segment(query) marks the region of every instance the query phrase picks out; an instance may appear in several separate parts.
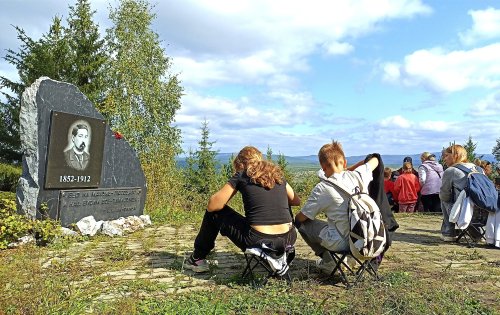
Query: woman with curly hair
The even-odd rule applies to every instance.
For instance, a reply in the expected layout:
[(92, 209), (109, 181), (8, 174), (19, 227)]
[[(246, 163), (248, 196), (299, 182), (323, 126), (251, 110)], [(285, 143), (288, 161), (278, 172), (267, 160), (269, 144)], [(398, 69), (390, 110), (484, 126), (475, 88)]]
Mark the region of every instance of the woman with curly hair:
[[(209, 266), (205, 258), (215, 246), (215, 240), (218, 234), (226, 236), (238, 247), (243, 251), (248, 247), (261, 244), (263, 240), (281, 246), (294, 245), (297, 236), (296, 231), (292, 224), (292, 218), (288, 207), (300, 205), (300, 200), (291, 187), (285, 180), (281, 169), (270, 161), (263, 160), (261, 151), (252, 146), (246, 146), (238, 154), (233, 163), (235, 173), (223, 187), (210, 198), (202, 223), (200, 230), (194, 242), (194, 250), (190, 257), (184, 262), (184, 267), (195, 272), (204, 272), (209, 270)], [(239, 190), (243, 200), (245, 217), (238, 213), (227, 205), (229, 201)]]

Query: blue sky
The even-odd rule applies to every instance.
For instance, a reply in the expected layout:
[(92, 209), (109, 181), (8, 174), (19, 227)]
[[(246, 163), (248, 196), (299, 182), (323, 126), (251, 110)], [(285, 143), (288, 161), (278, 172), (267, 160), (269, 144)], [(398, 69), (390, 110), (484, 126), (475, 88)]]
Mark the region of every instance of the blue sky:
[[(172, 58), (173, 73), (178, 73), (185, 90), (181, 109), (176, 115), (176, 125), (181, 129), (184, 149), (196, 148), (202, 122), (208, 121), (214, 148), (222, 152), (236, 152), (245, 145), (253, 145), (265, 152), (269, 145), (275, 153), (295, 156), (316, 154), (319, 148), (333, 139), (342, 141), (346, 155), (361, 155), (374, 152), (385, 154), (414, 154), (426, 151), (438, 151), (451, 142), (464, 143), (470, 135), (478, 145), (478, 153), (490, 153), (500, 135), (500, 3), (496, 1), (443, 0), (439, 1), (409, 0), (337, 0), (333, 1), (255, 0), (167, 0), (157, 2), (153, 10), (157, 15), (153, 28), (160, 36), (167, 55)], [(57, 0), (0, 0), (0, 50), (3, 56), (8, 48), (18, 49), (19, 43), (12, 25), (19, 25), (34, 39), (47, 32), (53, 15), (67, 17), (68, 7)], [(116, 1), (91, 1), (96, 14), (94, 18), (103, 31), (109, 26), (108, 5), (116, 7)], [(16, 78), (16, 71), (2, 60), (0, 64), (0, 75)]]

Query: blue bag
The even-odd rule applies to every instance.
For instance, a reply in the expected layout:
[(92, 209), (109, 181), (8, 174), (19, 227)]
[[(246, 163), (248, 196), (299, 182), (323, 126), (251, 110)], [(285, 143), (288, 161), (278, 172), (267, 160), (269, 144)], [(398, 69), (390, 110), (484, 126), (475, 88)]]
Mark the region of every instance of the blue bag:
[(477, 167), (480, 171), (476, 169), (469, 169), (462, 165), (458, 164), (453, 166), (464, 172), (467, 176), (467, 183), (465, 189), (464, 189), (467, 195), (477, 207), (484, 209), (491, 212), (496, 212), (498, 209), (498, 193), (492, 181), (483, 173), (481, 168)]

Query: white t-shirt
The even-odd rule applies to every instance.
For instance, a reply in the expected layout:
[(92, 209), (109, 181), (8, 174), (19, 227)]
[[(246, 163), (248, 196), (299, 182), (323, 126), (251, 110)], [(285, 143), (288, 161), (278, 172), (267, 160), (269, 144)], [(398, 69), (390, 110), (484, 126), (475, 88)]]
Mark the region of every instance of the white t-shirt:
[[(322, 240), (321, 245), (327, 249), (336, 251), (349, 249), (348, 236), (350, 230), (348, 216), (348, 196), (343, 192), (338, 193), (337, 189), (322, 181), (315, 186), (306, 202), (300, 211), (307, 217), (312, 220), (320, 213), (326, 213), (328, 226), (323, 229), (319, 235)], [(372, 172), (366, 163), (351, 171), (344, 171), (340, 173), (333, 174), (329, 179), (334, 182), (338, 182), (340, 186), (353, 194), (357, 186), (363, 192), (367, 193), (367, 188), (372, 179)], [(362, 183), (361, 188), (356, 177), (352, 172), (357, 172), (360, 176)]]

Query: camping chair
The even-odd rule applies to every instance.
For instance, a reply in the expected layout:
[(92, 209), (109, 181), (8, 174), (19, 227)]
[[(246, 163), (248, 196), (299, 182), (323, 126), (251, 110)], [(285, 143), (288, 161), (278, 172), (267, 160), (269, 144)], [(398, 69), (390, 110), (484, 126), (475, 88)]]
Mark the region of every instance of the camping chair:
[(485, 226), (487, 221), (488, 215), (488, 211), (484, 209), (478, 207), (474, 207), (472, 216), (471, 221), (467, 228), (463, 229), (459, 234), (456, 241), (459, 244), (462, 239), (467, 243), (467, 247), (473, 248), (482, 240), (486, 241), (485, 234)]
[[(290, 286), (292, 282), (290, 274), (289, 267), (295, 256), (295, 249), (293, 245), (283, 246), (277, 249), (272, 248), (265, 242), (263, 242), (258, 246), (245, 249), (244, 254), (246, 265), (241, 277), (242, 279), (249, 278), (253, 287), (264, 286), (270, 277), (285, 279)], [(260, 277), (256, 277), (256, 271), (265, 271), (264, 275)]]
[[(341, 281), (346, 287), (348, 289), (356, 285), (360, 281), (361, 281), (366, 273), (372, 276), (375, 281), (381, 280), (378, 274), (378, 268), (379, 262), (378, 257), (368, 260), (362, 261), (352, 255), (350, 251), (335, 252), (329, 251), (336, 264), (333, 270), (329, 276), (333, 277), (337, 271), (339, 275), (341, 280)], [(346, 258), (348, 257), (352, 258), (356, 263), (353, 267), (346, 263)]]

